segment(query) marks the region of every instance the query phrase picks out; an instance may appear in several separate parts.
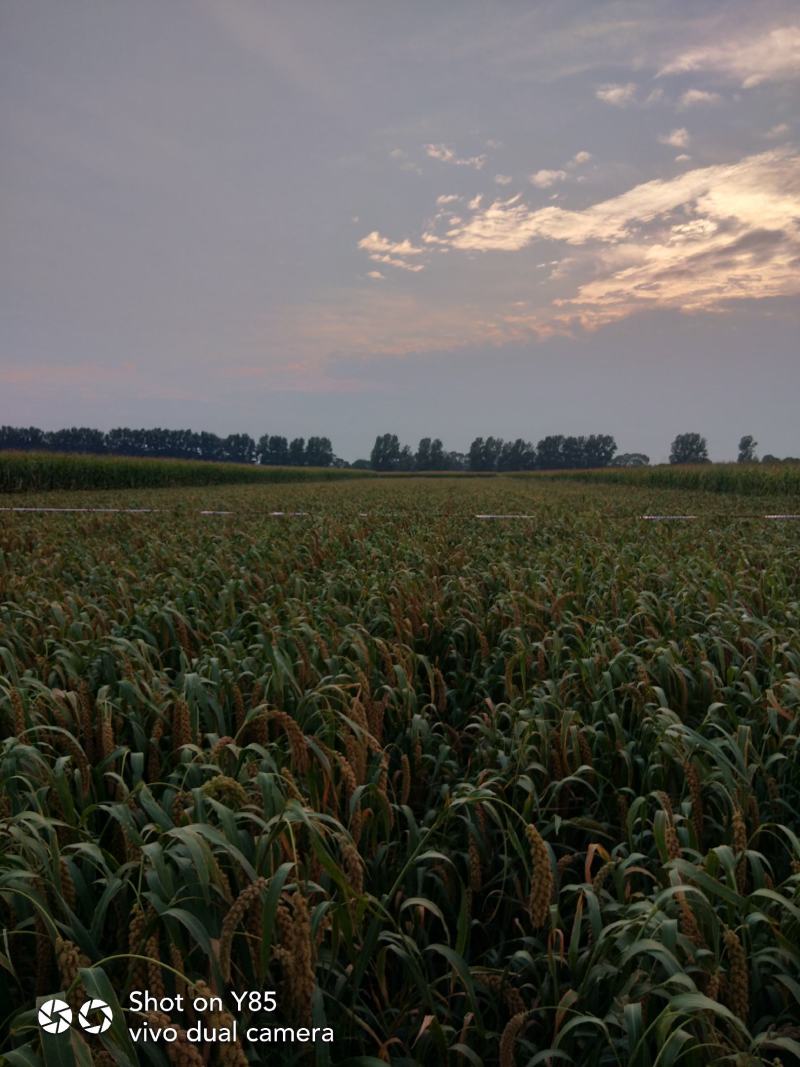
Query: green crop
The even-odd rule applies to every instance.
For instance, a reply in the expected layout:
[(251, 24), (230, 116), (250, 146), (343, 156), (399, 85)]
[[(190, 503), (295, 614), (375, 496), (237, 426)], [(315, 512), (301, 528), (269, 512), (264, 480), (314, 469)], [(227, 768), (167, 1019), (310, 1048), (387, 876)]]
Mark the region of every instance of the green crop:
[(663, 489), (697, 490), (709, 492), (769, 496), (800, 496), (800, 463), (786, 463), (780, 464), (726, 464), (662, 465), (634, 468), (606, 468), (598, 470), (543, 472), (516, 477), (539, 477), (563, 479), (601, 484), (615, 484)]
[(323, 481), (362, 477), (369, 473), (350, 469), (281, 467), (168, 459), (149, 459), (50, 453), (0, 452), (0, 494), (35, 490), (128, 489), (167, 486), (198, 486), (224, 484), (269, 483)]
[[(61, 993), (72, 1003), (92, 994), (125, 1003), (130, 990), (222, 992), (249, 989), (276, 989), (281, 1022), (333, 1027), (335, 1045), (282, 1046), (280, 1064), (479, 1064), (625, 1067), (786, 1064), (800, 1061), (800, 526), (744, 519), (735, 497), (720, 516), (718, 497), (540, 479), (371, 479), (343, 484), (139, 491), (135, 502), (163, 509), (148, 515), (2, 515), (0, 519), (0, 983), (6, 1063), (11, 1065), (203, 1062), (189, 1041), (134, 1050), (123, 1027), (52, 1048), (35, 1027), (35, 998)], [(264, 1063), (265, 1052), (242, 1042), (214, 1052), (211, 1063)], [(647, 524), (640, 511), (697, 512), (692, 524)], [(127, 505), (131, 495), (84, 493), (57, 500)], [(481, 521), (485, 513), (531, 514), (531, 520)], [(275, 519), (273, 510), (303, 510), (305, 517)], [(198, 507), (234, 512), (200, 518)]]

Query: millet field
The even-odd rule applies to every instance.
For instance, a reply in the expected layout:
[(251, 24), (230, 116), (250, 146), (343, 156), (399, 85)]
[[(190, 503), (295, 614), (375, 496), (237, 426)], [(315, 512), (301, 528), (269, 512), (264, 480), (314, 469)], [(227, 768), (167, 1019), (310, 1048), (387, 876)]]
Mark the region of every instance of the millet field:
[[(688, 1067), (800, 1064), (800, 521), (763, 519), (763, 514), (800, 512), (798, 495), (774, 495), (768, 479), (739, 493), (645, 484), (524, 477), (393, 479), (3, 494), (2, 507), (143, 508), (137, 514), (0, 511), (0, 1055), (12, 1067), (111, 1065), (501, 1065), (505, 1067)], [(115, 1011), (110, 1030), (50, 1037), (37, 1024), (37, 1005), (55, 995), (75, 1007), (96, 996)], [(198, 1021), (190, 1011), (128, 1010), (130, 991), (220, 996), (224, 1006)], [(245, 1037), (251, 1027), (330, 1028), (335, 1040), (259, 1044)], [(274, 1012), (237, 1008), (233, 991), (274, 990)], [(236, 1018), (235, 1041), (192, 1042), (192, 1026), (228, 1029)], [(135, 1041), (129, 1027), (175, 1027), (175, 1042)], [(692, 520), (648, 521), (642, 514), (690, 514)]]

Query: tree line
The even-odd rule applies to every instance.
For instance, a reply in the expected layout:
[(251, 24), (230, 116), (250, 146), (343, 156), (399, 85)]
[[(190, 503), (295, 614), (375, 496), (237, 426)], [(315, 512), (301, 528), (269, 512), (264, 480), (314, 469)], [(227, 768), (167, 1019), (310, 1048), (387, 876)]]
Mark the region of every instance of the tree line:
[[(381, 471), (469, 470), (479, 472), (571, 469), (607, 466), (614, 461), (618, 446), (610, 435), (569, 436), (553, 435), (544, 438), (535, 445), (521, 438), (509, 441), (494, 436), (474, 438), (467, 453), (447, 451), (439, 438), (422, 437), (415, 453), (408, 445), (402, 445), (396, 434), (385, 433), (376, 438), (369, 460), (358, 460), (354, 465)], [(644, 454), (628, 454), (617, 458), (625, 465), (650, 462)]]
[[(33, 427), (0, 426), (0, 450), (71, 452), (139, 457), (170, 458), (282, 466), (351, 467), (381, 471), (459, 471), (492, 472), (646, 466), (651, 462), (645, 453), (619, 453), (613, 437), (604, 433), (585, 436), (548, 435), (535, 444), (520, 438), (508, 441), (494, 436), (475, 438), (466, 453), (446, 450), (440, 438), (422, 437), (415, 452), (408, 444), (401, 444), (397, 434), (385, 433), (377, 436), (370, 457), (349, 464), (335, 455), (328, 436), (294, 437), (264, 434), (257, 441), (248, 434), (233, 434), (222, 437), (206, 431), (116, 428), (107, 432), (87, 427), (75, 427), (49, 432)], [(699, 433), (678, 434), (672, 442), (669, 460), (672, 464), (710, 463), (706, 439)], [(739, 440), (738, 461), (744, 463), (758, 462), (755, 439), (748, 434)], [(763, 463), (800, 462), (795, 457), (780, 458), (766, 453)]]
[[(382, 471), (464, 470), (477, 472), (581, 469), (648, 466), (651, 461), (646, 454), (638, 452), (619, 453), (614, 438), (606, 433), (581, 436), (548, 435), (535, 444), (520, 438), (508, 442), (494, 436), (474, 438), (467, 453), (445, 451), (441, 439), (421, 438), (416, 453), (407, 445), (402, 445), (396, 434), (387, 433), (377, 436), (369, 459), (356, 460), (353, 466)], [(710, 463), (706, 438), (695, 431), (677, 435), (672, 442), (669, 459), (670, 464), (687, 464)], [(751, 434), (740, 438), (737, 459), (741, 464), (759, 462), (756, 452), (757, 443)], [(780, 458), (766, 453), (761, 463), (800, 462), (793, 457)]]
[(222, 437), (206, 431), (116, 428), (106, 432), (86, 427), (75, 427), (53, 431), (43, 431), (35, 427), (25, 428), (2, 426), (0, 430), (0, 449), (6, 450), (62, 452), (195, 460), (288, 466), (307, 466), (320, 467), (347, 466), (345, 462), (334, 455), (330, 438), (318, 436), (288, 439), (284, 436), (264, 434), (257, 441), (248, 434), (233, 434)]

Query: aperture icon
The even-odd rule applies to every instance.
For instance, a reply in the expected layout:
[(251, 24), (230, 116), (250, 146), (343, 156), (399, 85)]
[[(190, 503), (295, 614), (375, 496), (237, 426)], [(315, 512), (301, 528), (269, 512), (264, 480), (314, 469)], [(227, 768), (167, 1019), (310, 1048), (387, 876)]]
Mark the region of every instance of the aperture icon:
[[(83, 1004), (79, 1009), (78, 1020), (82, 1028), (89, 1034), (100, 1034), (104, 1032), (111, 1026), (113, 1019), (112, 1010), (106, 1002), (100, 999), (91, 999)], [(100, 1021), (91, 1021), (99, 1019), (97, 1015), (101, 1016)]]
[(68, 1030), (72, 1022), (73, 1016), (72, 1010), (67, 1003), (59, 999), (52, 999), (43, 1002), (38, 1011), (38, 1022), (42, 1029), (48, 1034), (60, 1034)]

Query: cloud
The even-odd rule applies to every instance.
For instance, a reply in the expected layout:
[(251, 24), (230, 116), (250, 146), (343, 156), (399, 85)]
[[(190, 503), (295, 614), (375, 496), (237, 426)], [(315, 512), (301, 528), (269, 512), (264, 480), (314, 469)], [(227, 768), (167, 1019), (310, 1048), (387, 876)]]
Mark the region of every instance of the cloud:
[(800, 77), (800, 25), (774, 27), (760, 34), (736, 37), (724, 42), (691, 48), (679, 53), (658, 73), (662, 76), (700, 70), (717, 73), (739, 83), (744, 88), (750, 88), (765, 82), (794, 80)]
[[(718, 310), (728, 300), (800, 294), (800, 156), (776, 149), (729, 164), (694, 169), (669, 180), (655, 180), (634, 187), (627, 192), (576, 212), (553, 206), (532, 210), (517, 196), (491, 203), (462, 225), (448, 230), (446, 237), (452, 250), (520, 252), (537, 240), (556, 241), (581, 250), (583, 267), (596, 277), (557, 303), (564, 314), (575, 313), (584, 324), (599, 324), (648, 306), (677, 307), (689, 310)], [(544, 312), (537, 313), (540, 326)]]
[(687, 162), (691, 160), (691, 156), (685, 153), (681, 153), (675, 157), (675, 162), (682, 163)]
[(529, 181), (536, 186), (540, 188), (548, 188), (560, 181), (564, 181), (567, 177), (567, 172), (563, 170), (540, 169), (529, 177)]
[(411, 272), (418, 272), (424, 269), (424, 264), (406, 262), (408, 257), (414, 257), (422, 254), (424, 250), (414, 245), (407, 239), (397, 242), (390, 240), (376, 230), (359, 240), (358, 247), (368, 253), (371, 260), (393, 266)]
[(394, 242), (380, 234), (376, 229), (359, 241), (359, 247), (370, 253), (389, 253), (401, 256), (412, 256), (421, 254), (423, 250), (413, 245), (408, 239), (398, 242)]
[(385, 275), (381, 272), (377, 270), (374, 270), (367, 272), (367, 277), (376, 280), (385, 280)]
[(449, 163), (458, 166), (467, 166), (479, 170), (483, 168), (486, 163), (488, 158), (485, 154), (469, 157), (462, 158), (457, 156), (455, 151), (451, 146), (444, 144), (427, 144), (424, 146), (428, 156), (441, 162)]
[(678, 128), (673, 130), (668, 134), (658, 136), (659, 143), (676, 148), (685, 148), (689, 145), (690, 137), (686, 128)]
[[(578, 211), (551, 205), (533, 209), (518, 195), (484, 204), (459, 223), (444, 222), (427, 249), (436, 268), (437, 252), (466, 253), (465, 269), (473, 272), (474, 292), (446, 298), (439, 287), (406, 292), (379, 285), (358, 288), (320, 305), (298, 308), (293, 326), (311, 352), (325, 349), (381, 356), (523, 342), (598, 328), (644, 310), (670, 309), (693, 313), (722, 313), (735, 301), (800, 296), (800, 155), (778, 148), (731, 163), (692, 169), (669, 179), (649, 181)], [(521, 285), (509, 287), (507, 274), (494, 256), (484, 261), (474, 253), (489, 252), (519, 256), (512, 273)], [(372, 247), (405, 246), (406, 242), (391, 242), (373, 234)]]
[(461, 198), (456, 194), (443, 194), (437, 197), (436, 202), (437, 206), (444, 206), (456, 202)]
[(576, 165), (581, 165), (591, 160), (592, 156), (590, 152), (584, 150), (580, 150), (574, 155), (571, 162)]
[(732, 163), (695, 169), (672, 179), (650, 181), (636, 186), (624, 193), (576, 212), (553, 206), (531, 210), (518, 194), (506, 200), (495, 200), (461, 226), (447, 231), (450, 247), (471, 251), (520, 250), (537, 238), (579, 244), (595, 241), (613, 243), (631, 237), (630, 228), (652, 222), (662, 216), (685, 210), (695, 213), (705, 211), (721, 218), (728, 212), (734, 218), (740, 216), (751, 226), (786, 225), (800, 209), (800, 159), (779, 148)]
[(609, 105), (620, 107), (624, 107), (634, 102), (636, 91), (636, 85), (632, 82), (624, 84), (609, 84), (599, 87), (595, 92), (596, 98)]
[(722, 99), (721, 94), (711, 91), (691, 89), (683, 93), (679, 102), (679, 108), (684, 109), (699, 105), (711, 105), (719, 103)]
[(494, 182), (499, 185), (504, 186), (511, 184), (513, 180), (512, 176), (508, 175), (500, 174), (496, 174), (494, 178)]
[(789, 134), (790, 130), (790, 126), (786, 123), (780, 123), (771, 127), (764, 135), (767, 139), (779, 139)]

